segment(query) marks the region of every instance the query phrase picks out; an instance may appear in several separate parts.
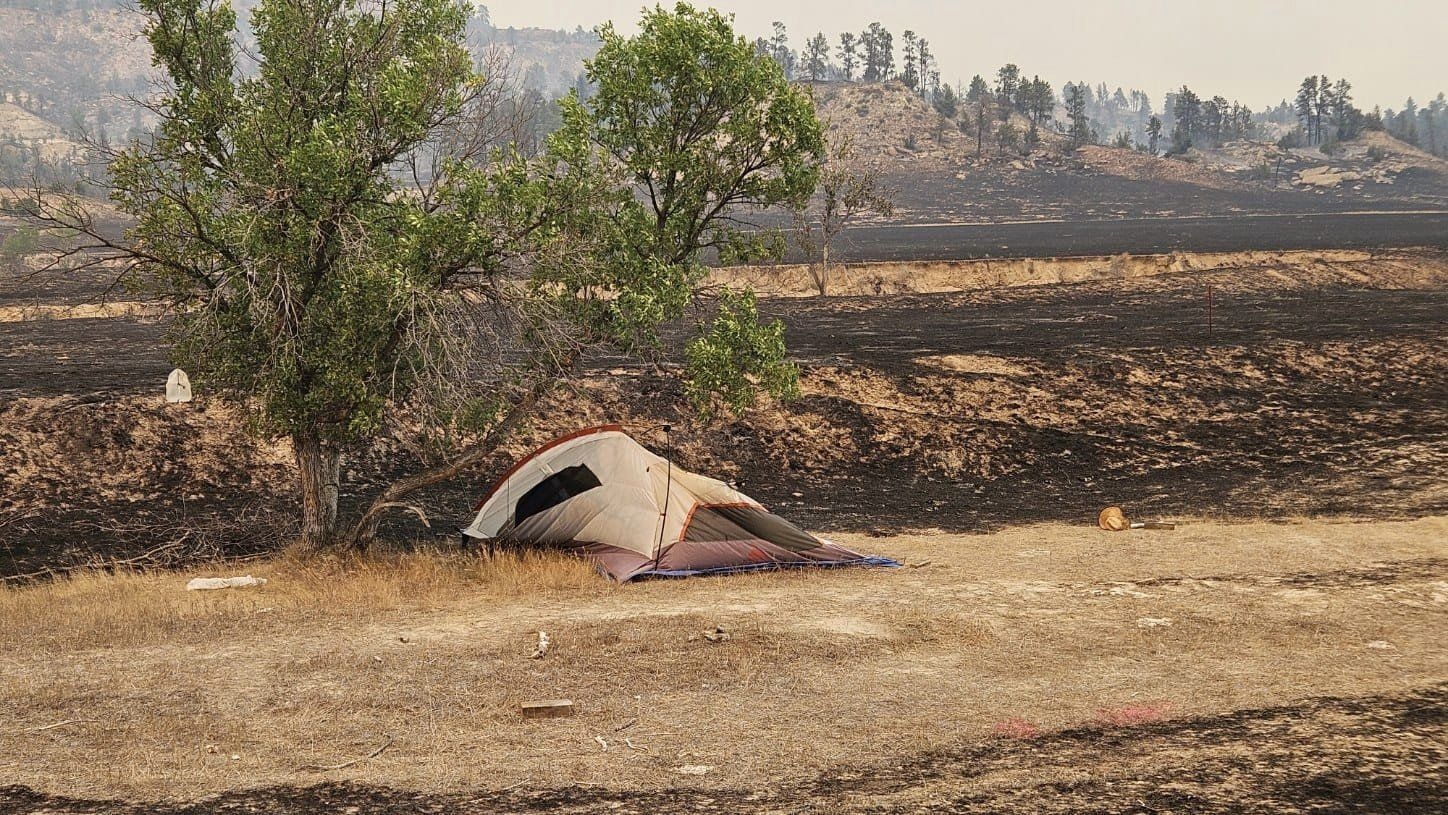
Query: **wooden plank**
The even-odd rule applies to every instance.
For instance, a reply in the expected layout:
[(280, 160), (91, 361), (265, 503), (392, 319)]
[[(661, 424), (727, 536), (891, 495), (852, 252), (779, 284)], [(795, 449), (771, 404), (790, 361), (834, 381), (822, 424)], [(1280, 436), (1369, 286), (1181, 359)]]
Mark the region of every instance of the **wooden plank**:
[(572, 701), (567, 699), (553, 699), (551, 700), (543, 700), (525, 701), (520, 704), (520, 710), (525, 717), (532, 718), (548, 718), (572, 716), (574, 712), (574, 705)]

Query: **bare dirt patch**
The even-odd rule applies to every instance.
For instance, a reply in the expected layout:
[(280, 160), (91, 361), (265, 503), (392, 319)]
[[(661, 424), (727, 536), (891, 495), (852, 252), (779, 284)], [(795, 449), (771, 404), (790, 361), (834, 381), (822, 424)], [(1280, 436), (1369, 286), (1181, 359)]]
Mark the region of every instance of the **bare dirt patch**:
[[(1448, 601), (1448, 522), (1440, 518), (1408, 523), (1186, 524), (1174, 533), (1104, 533), (1089, 527), (1033, 526), (986, 536), (843, 537), (842, 542), (927, 566), (611, 586), (558, 574), (538, 595), (518, 594), (487, 577), (489, 568), (405, 570), (397, 581), (357, 564), (310, 577), (287, 563), (254, 565), (273, 582), (254, 590), (202, 597), (182, 591), (186, 573), (82, 581), (0, 593), (0, 688), (12, 711), (0, 736), (0, 774), (30, 788), (0, 791), (0, 801), (81, 811), (112, 805), (47, 798), (49, 794), (146, 801), (223, 793), (227, 809), (253, 802), (302, 810), (374, 797), (377, 812), (400, 803), (483, 811), (487, 802), (584, 812), (647, 805), (741, 811), (829, 806), (846, 811), (953, 811), (971, 802), (1022, 805), (1052, 789), (1064, 797), (1055, 812), (1121, 799), (1113, 784), (1190, 811), (1226, 811), (1304, 796), (1303, 772), (1286, 773), (1284, 756), (1310, 761), (1321, 800), (1432, 802), (1434, 739), (1442, 735), (1444, 657), (1436, 642)], [(539, 723), (518, 717), (519, 700), (560, 696), (576, 700), (578, 716)], [(161, 623), (135, 631), (105, 623), (102, 609), (143, 603)], [(393, 746), (371, 760), (320, 776), (297, 767), (366, 755), (388, 736)], [(70, 637), (34, 637), (34, 619), (60, 613), (78, 622)], [(998, 723), (1027, 722), (1039, 737), (1002, 740)], [(527, 659), (540, 628), (555, 644), (544, 660)], [(729, 642), (709, 643), (700, 633), (717, 625), (732, 633)], [(676, 774), (685, 765), (710, 767), (699, 777)], [(1355, 579), (1304, 579), (1347, 572)], [(320, 780), (363, 786), (308, 786)]]

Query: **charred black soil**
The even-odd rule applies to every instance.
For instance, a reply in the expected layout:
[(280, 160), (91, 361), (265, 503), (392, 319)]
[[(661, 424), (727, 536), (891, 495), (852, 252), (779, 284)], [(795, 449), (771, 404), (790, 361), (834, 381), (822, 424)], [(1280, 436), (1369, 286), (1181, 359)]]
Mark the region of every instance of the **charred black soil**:
[[(434, 521), (432, 533), (399, 517), (394, 532), (403, 537), (435, 534), (465, 524), (474, 499), (508, 460), (561, 431), (608, 421), (634, 422), (643, 442), (664, 451), (660, 421), (677, 424), (669, 451), (683, 466), (720, 475), (779, 511), (814, 529), (890, 531), (918, 528), (976, 531), (1044, 520), (1091, 521), (1102, 506), (1118, 502), (1135, 516), (1271, 518), (1318, 515), (1400, 519), (1448, 512), (1448, 355), (1448, 293), (1438, 288), (1381, 287), (1338, 277), (1289, 276), (1262, 268), (949, 294), (767, 300), (762, 308), (788, 325), (788, 341), (804, 368), (805, 397), (788, 406), (760, 409), (739, 420), (701, 424), (693, 419), (673, 370), (602, 361), (598, 378), (555, 400), (538, 422), (474, 476), (422, 497)], [(0, 504), (0, 573), (23, 573), (95, 554), (136, 555), (176, 528), (207, 530), (208, 551), (243, 552), (258, 542), (258, 525), (229, 523), (240, 515), (285, 519), (289, 491), (287, 454), (247, 440), (235, 417), (207, 401), (166, 409), (158, 395), (167, 370), (159, 323), (120, 318), (0, 323), (9, 343), (0, 362), (0, 480), (7, 496)], [(405, 464), (404, 450), (383, 447), (356, 460), (350, 475), (359, 493)]]

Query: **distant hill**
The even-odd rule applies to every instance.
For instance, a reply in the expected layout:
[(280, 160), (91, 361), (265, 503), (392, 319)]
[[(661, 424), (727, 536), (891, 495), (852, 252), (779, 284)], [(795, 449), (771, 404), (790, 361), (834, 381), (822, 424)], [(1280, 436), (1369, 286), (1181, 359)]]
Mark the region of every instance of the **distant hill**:
[[(121, 142), (152, 127), (154, 118), (131, 100), (147, 95), (157, 78), (148, 45), (141, 35), (145, 18), (126, 0), (0, 0), (0, 184), (23, 183), (37, 173), (64, 186), (84, 174), (85, 154), (79, 143), (86, 137)], [(535, 28), (494, 28), (484, 7), (469, 23), (468, 44), (482, 65), (486, 52), (501, 51), (518, 87), (531, 89), (548, 99), (562, 94), (580, 84), (584, 61), (598, 51), (599, 41), (593, 33), (578, 29), (572, 32)], [(258, 0), (232, 0), (240, 20), (246, 21)]]
[[(155, 76), (148, 45), (140, 35), (145, 19), (124, 0), (0, 0), (0, 103), (12, 103), (29, 113), (73, 131), (83, 122), (90, 133), (104, 130), (111, 139), (123, 138), (132, 128), (148, 126), (148, 117), (126, 98), (145, 94)], [(522, 86), (533, 88), (548, 97), (559, 95), (576, 86), (585, 60), (595, 54), (599, 44), (595, 34), (579, 29), (571, 32), (536, 28), (496, 28), (490, 23), (485, 8), (469, 23), (468, 43), (477, 56), (494, 47), (511, 54), (510, 65)], [(240, 20), (245, 21), (258, 0), (233, 0)]]
[[(899, 82), (871, 83), (807, 82), (832, 144), (850, 140), (858, 162), (876, 167), (895, 196), (897, 220), (918, 222), (1224, 214), (1232, 212), (1270, 212), (1448, 206), (1448, 163), (1382, 132), (1370, 131), (1328, 155), (1317, 148), (1285, 149), (1270, 141), (1242, 140), (1169, 158), (1127, 148), (1088, 144), (1075, 151), (1052, 120), (1037, 126), (1037, 144), (1028, 150), (1023, 140), (1031, 123), (1017, 112), (1010, 113), (1008, 139), (998, 138), (1003, 122), (991, 114), (980, 131), (967, 105), (960, 104), (954, 117), (946, 117)], [(977, 151), (977, 132), (984, 134)]]

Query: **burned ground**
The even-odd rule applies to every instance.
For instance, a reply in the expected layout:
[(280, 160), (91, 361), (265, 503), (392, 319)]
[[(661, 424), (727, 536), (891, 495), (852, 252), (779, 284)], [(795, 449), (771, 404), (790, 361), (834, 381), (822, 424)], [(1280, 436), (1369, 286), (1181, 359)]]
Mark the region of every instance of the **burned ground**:
[[(895, 297), (783, 298), (765, 301), (765, 311), (786, 321), (790, 346), (804, 367), (804, 398), (784, 408), (766, 408), (734, 421), (693, 424), (678, 379), (670, 370), (603, 361), (597, 378), (564, 396), (476, 476), (423, 497), (437, 529), (456, 529), (498, 468), (558, 430), (615, 420), (633, 421), (646, 444), (671, 450), (682, 465), (720, 475), (789, 516), (814, 529), (894, 531), (926, 527), (975, 532), (1046, 519), (1090, 520), (1103, 504), (1122, 503), (1134, 514), (1275, 518), (1314, 515), (1398, 518), (1442, 513), (1448, 505), (1442, 474), (1448, 466), (1448, 360), (1443, 356), (1448, 298), (1436, 275), (1386, 274), (1368, 262), (1286, 268), (1264, 266), (1134, 279)], [(119, 318), (0, 323), (13, 341), (0, 361), (0, 390), (13, 398), (0, 412), (8, 509), (4, 572), (27, 572), (104, 550), (132, 555), (145, 550), (159, 528), (215, 528), (220, 548), (244, 548), (249, 540), (223, 534), (225, 518), (288, 502), (286, 451), (247, 441), (236, 415), (204, 402), (167, 410), (156, 395), (167, 370), (159, 323)], [(354, 483), (377, 483), (406, 461), (398, 448), (381, 448), (353, 466)], [(654, 427), (664, 420), (689, 428), (666, 440)], [(398, 519), (400, 536), (431, 534)], [(1411, 256), (1435, 270), (1443, 255)], [(1212, 286), (1212, 326), (1207, 328), (1207, 286)]]

